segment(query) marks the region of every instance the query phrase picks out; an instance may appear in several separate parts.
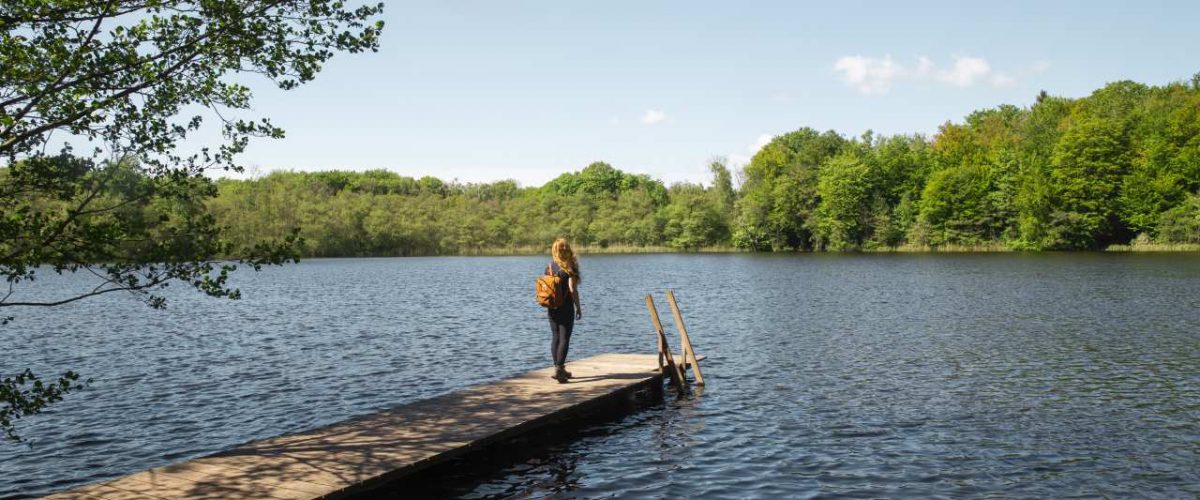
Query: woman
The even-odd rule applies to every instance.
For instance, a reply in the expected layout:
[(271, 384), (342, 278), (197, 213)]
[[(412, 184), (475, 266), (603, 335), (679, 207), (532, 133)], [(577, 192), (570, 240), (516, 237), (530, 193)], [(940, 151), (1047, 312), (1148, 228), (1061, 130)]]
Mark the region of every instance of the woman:
[(567, 241), (560, 238), (553, 243), (551, 250), (552, 260), (545, 271), (547, 275), (557, 274), (561, 283), (566, 285), (566, 297), (560, 307), (547, 310), (552, 334), (551, 348), (555, 371), (552, 377), (560, 383), (565, 383), (573, 375), (564, 369), (574, 322), (582, 317), (579, 291), (578, 287), (581, 280), (578, 260)]

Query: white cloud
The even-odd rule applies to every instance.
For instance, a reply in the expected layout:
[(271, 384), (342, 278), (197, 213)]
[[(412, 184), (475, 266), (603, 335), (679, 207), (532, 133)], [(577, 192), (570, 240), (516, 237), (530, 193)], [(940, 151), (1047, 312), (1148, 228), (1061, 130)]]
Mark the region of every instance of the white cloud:
[(894, 62), (890, 56), (875, 58), (856, 55), (840, 57), (835, 63), (834, 68), (842, 81), (864, 95), (885, 95), (893, 86), (902, 82), (932, 82), (962, 88), (972, 87), (978, 84), (989, 84), (998, 88), (1014, 87), (1027, 77), (1045, 72), (1051, 67), (1049, 61), (1039, 61), (1027, 67), (1008, 71), (995, 70), (986, 58), (962, 55), (953, 57), (953, 65), (942, 69), (928, 56), (919, 56), (914, 66)]
[(768, 134), (761, 134), (752, 145), (748, 148), (751, 154), (754, 154), (771, 142), (775, 136)]
[(854, 87), (861, 93), (865, 95), (875, 95), (887, 93), (893, 82), (901, 73), (900, 67), (891, 60), (890, 56), (886, 56), (882, 59), (864, 57), (860, 56), (845, 56), (835, 61), (834, 70), (842, 73), (843, 81)]
[(985, 59), (973, 57), (959, 56), (955, 58), (954, 66), (951, 69), (938, 72), (938, 79), (943, 82), (952, 85), (960, 87), (968, 87), (987, 76), (991, 71), (990, 65)]
[(996, 72), (991, 78), (991, 84), (996, 87), (1001, 88), (1014, 87), (1017, 83), (1017, 79), (1015, 77), (1003, 72)]
[(647, 110), (641, 119), (642, 123), (648, 125), (654, 125), (664, 121), (667, 117), (663, 111), (657, 110)]
[(760, 134), (755, 141), (746, 148), (746, 152), (733, 153), (728, 156), (731, 165), (746, 165), (754, 155), (773, 140), (776, 136), (769, 134)]
[(934, 64), (931, 59), (925, 56), (920, 56), (918, 59), (918, 65), (915, 74), (916, 78), (921, 79), (928, 77), (933, 72)]

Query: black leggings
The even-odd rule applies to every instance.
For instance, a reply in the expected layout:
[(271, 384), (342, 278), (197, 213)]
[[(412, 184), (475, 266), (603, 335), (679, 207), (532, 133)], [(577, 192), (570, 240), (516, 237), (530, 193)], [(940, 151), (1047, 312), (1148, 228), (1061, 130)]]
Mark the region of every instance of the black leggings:
[(549, 320), (552, 335), (551, 350), (553, 361), (555, 366), (564, 366), (566, 362), (571, 334), (573, 329), (573, 318), (566, 321), (558, 321), (552, 315)]

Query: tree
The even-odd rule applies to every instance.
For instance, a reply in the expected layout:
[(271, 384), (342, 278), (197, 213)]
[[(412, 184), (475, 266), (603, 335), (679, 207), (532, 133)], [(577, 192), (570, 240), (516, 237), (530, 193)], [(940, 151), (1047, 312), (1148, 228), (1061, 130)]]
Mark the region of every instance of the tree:
[(733, 242), (740, 247), (758, 250), (811, 249), (813, 244), (808, 222), (818, 203), (817, 192), (818, 172), (823, 163), (846, 148), (848, 141), (833, 131), (822, 133), (810, 128), (802, 129), (778, 136), (756, 153), (744, 170), (745, 181), (737, 212), (739, 218)]
[(581, 194), (591, 197), (603, 197), (617, 198), (621, 193), (641, 188), (645, 188), (660, 201), (665, 201), (666, 195), (666, 189), (661, 182), (653, 179), (646, 175), (630, 174), (617, 169), (605, 162), (593, 162), (579, 172), (565, 173), (544, 185), (542, 189), (562, 195), (572, 195)]
[(1158, 228), (1158, 240), (1164, 243), (1181, 243), (1200, 244), (1200, 195), (1193, 194), (1188, 196), (1184, 201), (1177, 206), (1163, 213)]
[(812, 229), (817, 248), (839, 251), (860, 248), (863, 242), (869, 210), (868, 202), (871, 188), (869, 168), (853, 153), (843, 153), (827, 162), (822, 170), (818, 186), (820, 201), (813, 218)]
[(665, 225), (663, 229), (663, 236), (668, 246), (684, 250), (695, 250), (701, 247), (715, 244), (728, 240), (729, 235), (724, 212), (720, 208), (719, 192), (715, 189), (707, 190), (698, 184), (680, 183), (672, 186), (669, 191), (671, 201), (663, 210)]
[[(227, 277), (236, 267), (227, 256), (253, 266), (282, 263), (292, 257), (295, 238), (241, 249), (228, 242), (204, 203), (217, 192), (205, 173), (213, 169), (240, 171), (235, 159), (253, 137), (282, 137), (284, 132), (265, 119), (253, 120), (232, 117), (250, 106), (251, 91), (230, 77), (239, 74), (262, 75), (286, 91), (310, 80), (336, 52), (376, 51), (383, 22), (368, 22), (382, 11), (382, 4), (349, 9), (341, 1), (279, 0), (135, 1), (45, 0), (3, 2), (0, 9), (0, 155), (8, 165), (0, 175), (0, 271), (10, 291), (0, 299), (0, 309), (57, 306), (100, 294), (125, 291), (141, 295), (151, 307), (164, 307), (165, 300), (151, 292), (173, 281), (183, 282), (210, 296), (237, 298), (240, 292), (225, 285)], [(78, 375), (68, 372), (49, 385), (27, 371), (0, 384), (0, 427), (14, 440), (13, 420), (32, 414), (78, 387)], [(43, 301), (11, 301), (13, 287), (30, 283), (44, 267), (57, 272), (87, 272), (101, 281), (90, 293)], [(204, 115), (179, 116), (184, 110), (205, 109), (218, 120), (225, 143), (184, 152), (178, 145), (203, 126)], [(78, 156), (68, 141), (83, 142), (86, 151)]]
[(1020, 126), (1019, 163), (1016, 182), (1017, 186), (1014, 202), (1018, 237), (1010, 244), (1019, 249), (1041, 249), (1052, 245), (1050, 222), (1053, 211), (1052, 188), (1050, 177), (1050, 166), (1054, 149), (1062, 132), (1062, 123), (1071, 111), (1072, 101), (1065, 98), (1049, 96), (1043, 91)]
[(881, 137), (872, 144), (865, 160), (873, 173), (872, 212), (870, 228), (871, 236), (866, 245), (872, 248), (895, 247), (903, 243), (905, 235), (916, 221), (917, 207), (915, 203), (919, 200), (930, 170), (934, 168), (928, 141), (922, 135)]
[(725, 158), (716, 158), (711, 161), (709, 168), (713, 176), (713, 188), (719, 204), (718, 208), (721, 212), (727, 214), (732, 210), (736, 201), (737, 193), (734, 188), (731, 173), (727, 166)]
[(1121, 178), (1129, 171), (1129, 153), (1127, 139), (1119, 124), (1097, 118), (1084, 118), (1070, 127), (1059, 140), (1053, 155), (1051, 177), (1056, 189), (1057, 222), (1051, 226), (1059, 236), (1054, 246), (1061, 248), (1087, 248), (1107, 245), (1118, 241), (1127, 242), (1125, 223), (1118, 218), (1118, 197)]
[(999, 236), (1002, 226), (992, 217), (993, 209), (986, 195), (994, 188), (989, 169), (981, 165), (969, 165), (940, 170), (932, 174), (926, 184), (922, 197), (919, 215), (919, 230), (925, 233), (922, 243), (934, 246), (946, 244), (957, 244), (974, 245), (992, 241)]

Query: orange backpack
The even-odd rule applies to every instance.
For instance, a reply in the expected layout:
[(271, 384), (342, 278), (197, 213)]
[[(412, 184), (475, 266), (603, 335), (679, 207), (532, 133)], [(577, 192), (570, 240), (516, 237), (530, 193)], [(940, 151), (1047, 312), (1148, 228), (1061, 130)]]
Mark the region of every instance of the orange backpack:
[(561, 290), (562, 280), (552, 269), (547, 269), (550, 273), (538, 277), (536, 281), (536, 299), (538, 304), (549, 309), (555, 309), (561, 306), (565, 301), (565, 293)]

